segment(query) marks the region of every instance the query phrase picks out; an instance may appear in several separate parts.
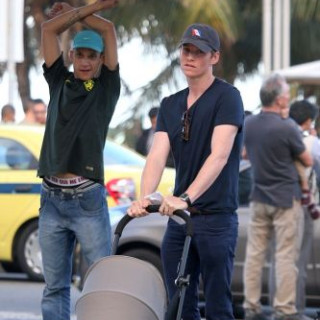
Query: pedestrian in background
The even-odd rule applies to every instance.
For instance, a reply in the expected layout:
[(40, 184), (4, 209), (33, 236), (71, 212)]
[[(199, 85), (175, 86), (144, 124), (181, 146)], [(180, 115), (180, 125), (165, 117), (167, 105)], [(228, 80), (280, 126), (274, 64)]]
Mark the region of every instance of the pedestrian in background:
[[(98, 259), (109, 254), (111, 249), (111, 229), (104, 185), (104, 171), (103, 152), (108, 129), (120, 92), (120, 82), (115, 29), (112, 22), (93, 13), (112, 8), (117, 4), (117, 0), (98, 0), (86, 6), (75, 8), (64, 2), (58, 2), (54, 4), (50, 13), (51, 19), (42, 24), (42, 50), (45, 62), (43, 66), (45, 78), (49, 86), (50, 98), (47, 121), (40, 156), (38, 174), (43, 179), (41, 191), (41, 202), (39, 224), (39, 238), (42, 256), (45, 285), (42, 301), (42, 310), (43, 320), (70, 320), (70, 285), (72, 274), (72, 256), (76, 239), (79, 242), (84, 256), (90, 265)], [(73, 72), (67, 71), (59, 44), (59, 35), (77, 22), (81, 22), (89, 29), (81, 31), (75, 35), (69, 56), (73, 65)]]
[(296, 161), (296, 165), (299, 175), (302, 192), (302, 204), (307, 210), (312, 219), (318, 219), (320, 214), (318, 206), (319, 202), (319, 198), (318, 189), (316, 183), (316, 173), (314, 167), (319, 166), (320, 164), (320, 143), (318, 137), (312, 134), (313, 130), (312, 125), (318, 115), (318, 107), (306, 100), (300, 100), (302, 101), (297, 101), (292, 104), (289, 110), (289, 117), (295, 121), (298, 125), (305, 144), (308, 151), (311, 155), (313, 160), (313, 167), (305, 168), (300, 161)]
[(24, 125), (35, 125), (36, 123), (35, 116), (33, 108), (34, 104), (31, 98), (29, 100), (28, 98), (24, 104), (24, 113), (25, 115), (23, 119), (19, 124)]
[(10, 104), (7, 104), (3, 106), (1, 110), (1, 123), (14, 123), (15, 121), (15, 110), (14, 106)]
[[(151, 127), (148, 129), (143, 130), (140, 136), (137, 141), (135, 150), (139, 153), (145, 156), (147, 156), (149, 152), (152, 145), (156, 128), (157, 118), (159, 110), (158, 106), (151, 108), (148, 114), (151, 123)], [(174, 160), (172, 156), (171, 151), (168, 156), (168, 157), (166, 165), (168, 167), (174, 168)]]
[[(304, 227), (301, 247), (297, 264), (298, 271), (296, 299), (296, 306), (301, 320), (312, 320), (304, 314), (306, 306), (306, 294), (307, 268), (311, 255), (313, 244), (314, 225), (313, 220), (319, 218), (319, 209), (317, 204), (319, 203), (319, 194), (314, 166), (320, 163), (320, 143), (319, 138), (309, 133), (312, 131), (312, 126), (318, 114), (318, 107), (306, 100), (301, 100), (293, 103), (288, 110), (288, 116), (298, 124), (300, 132), (307, 150), (311, 154), (313, 161), (313, 167), (305, 168), (298, 160), (295, 163), (299, 174), (301, 187), (306, 195), (302, 202), (304, 211), (303, 217), (304, 219), (303, 223)], [(272, 258), (269, 283), (270, 301), (273, 300), (275, 289), (275, 267), (274, 254), (272, 254)]]
[(148, 154), (152, 144), (156, 126), (157, 117), (159, 109), (158, 107), (155, 107), (151, 108), (148, 114), (151, 123), (151, 127), (148, 129), (143, 130), (140, 136), (137, 141), (135, 149), (137, 152), (145, 156)]
[[(133, 203), (127, 213), (132, 216), (142, 216), (147, 214), (146, 208), (151, 202), (146, 197), (156, 191), (164, 169), (168, 155), (171, 149), (175, 161), (176, 177), (174, 195), (165, 197), (160, 207), (160, 213), (171, 217), (174, 211), (180, 209), (188, 209), (191, 214), (194, 231), (185, 274), (190, 274), (190, 284), (187, 290), (182, 315), (183, 320), (199, 320), (198, 298), (199, 275), (203, 279), (206, 304), (205, 309), (205, 319), (234, 320), (232, 305), (231, 284), (234, 256), (238, 230), (237, 209), (239, 166), (242, 143), (244, 113), (242, 101), (238, 89), (213, 75), (213, 67), (218, 63), (220, 56), (220, 41), (216, 30), (210, 26), (196, 23), (189, 26), (184, 33), (180, 42), (180, 64), (188, 84), (187, 88), (162, 100), (158, 116), (156, 132), (142, 175), (141, 198)], [(169, 300), (173, 298), (176, 288), (175, 281), (186, 235), (184, 225), (179, 225), (174, 219), (169, 219), (163, 241), (161, 254), (163, 261), (164, 274)]]
[(295, 123), (290, 119), (282, 119), (281, 110), (288, 108), (290, 98), (289, 87), (284, 78), (274, 73), (264, 81), (260, 90), (260, 97), (262, 105), (261, 113), (248, 117), (246, 121), (245, 132), (245, 154), (252, 164), (253, 182), (250, 207), (251, 211), (250, 222), (248, 228), (248, 234), (244, 272), (244, 296), (245, 320), (260, 320), (267, 319), (262, 312), (260, 303), (262, 274), (268, 246), (273, 234), (275, 238), (275, 266), (276, 284), (275, 295), (272, 303), (275, 313), (274, 320), (298, 320), (299, 316), (295, 305), (296, 301), (296, 288), (297, 270), (296, 263), (300, 249), (303, 225), (303, 214), (300, 202), (301, 196), (298, 174), (294, 162), (297, 158), (306, 166), (312, 166), (312, 159), (305, 147), (300, 133)]
[(45, 125), (46, 121), (47, 109), (47, 107), (45, 103), (42, 99), (32, 99), (33, 105), (33, 110), (36, 124)]

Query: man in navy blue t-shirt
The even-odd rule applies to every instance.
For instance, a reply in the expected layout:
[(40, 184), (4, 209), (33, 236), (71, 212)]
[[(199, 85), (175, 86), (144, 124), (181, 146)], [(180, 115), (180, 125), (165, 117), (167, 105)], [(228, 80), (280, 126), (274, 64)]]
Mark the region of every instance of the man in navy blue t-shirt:
[[(186, 271), (191, 275), (190, 284), (187, 290), (182, 316), (183, 320), (200, 319), (197, 296), (200, 273), (203, 279), (206, 304), (206, 319), (232, 320), (233, 316), (230, 285), (233, 268), (234, 249), (236, 245), (238, 221), (236, 213), (237, 205), (239, 160), (241, 148), (244, 111), (239, 91), (231, 85), (215, 77), (212, 72), (212, 67), (218, 63), (220, 56), (220, 42), (218, 34), (212, 27), (202, 24), (193, 24), (187, 28), (180, 42), (180, 55), (181, 67), (189, 87), (162, 100), (157, 122), (156, 134), (142, 175), (141, 196), (139, 201), (133, 202), (127, 213), (132, 216), (143, 216), (147, 214), (145, 208), (151, 203), (146, 197), (157, 189), (170, 149), (174, 158), (176, 173), (174, 195), (163, 198), (159, 212), (170, 217), (176, 209), (188, 209), (191, 214), (194, 230)], [(169, 219), (162, 247), (162, 254), (165, 279), (169, 297), (171, 300), (176, 290), (174, 281), (177, 275), (177, 268), (182, 252), (185, 236), (184, 226), (177, 223), (173, 219)]]

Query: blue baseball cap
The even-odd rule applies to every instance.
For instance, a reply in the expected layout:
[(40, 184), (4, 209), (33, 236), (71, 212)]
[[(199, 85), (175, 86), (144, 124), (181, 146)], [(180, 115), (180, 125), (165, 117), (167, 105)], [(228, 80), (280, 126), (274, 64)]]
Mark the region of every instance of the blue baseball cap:
[(104, 44), (101, 36), (97, 32), (90, 30), (84, 30), (79, 32), (75, 35), (75, 36), (73, 40), (73, 49), (84, 48), (86, 48), (94, 50), (100, 53), (103, 52), (104, 46)]
[(196, 23), (189, 26), (184, 33), (180, 41), (179, 47), (185, 44), (191, 44), (195, 46), (205, 53), (212, 51), (220, 51), (220, 41), (219, 36), (216, 30), (210, 26), (204, 24)]

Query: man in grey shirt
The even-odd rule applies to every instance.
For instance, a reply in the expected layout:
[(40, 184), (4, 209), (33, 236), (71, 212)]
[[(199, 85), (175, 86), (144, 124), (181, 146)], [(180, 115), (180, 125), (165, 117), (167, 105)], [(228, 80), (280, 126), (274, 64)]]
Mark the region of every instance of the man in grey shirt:
[(244, 285), (246, 320), (262, 320), (267, 318), (261, 313), (260, 299), (261, 295), (261, 284), (262, 272), (269, 243), (272, 233), (275, 233), (276, 249), (275, 257), (276, 261), (276, 290), (273, 302), (275, 313), (274, 320), (292, 320), (299, 319), (295, 304), (297, 270), (296, 265), (301, 239), (303, 224), (303, 215), (300, 201), (301, 195), (298, 174), (293, 161), (298, 159), (306, 166), (312, 166), (312, 158), (306, 150), (299, 131), (294, 122), (289, 119), (283, 119), (280, 114), (283, 109), (288, 107), (290, 98), (289, 87), (284, 78), (275, 73), (265, 80), (260, 91), (260, 97), (262, 104), (262, 112), (247, 119), (245, 129), (245, 147), (244, 155), (251, 161), (253, 172), (253, 185), (250, 204), (251, 214), (248, 230), (248, 238), (244, 274)]

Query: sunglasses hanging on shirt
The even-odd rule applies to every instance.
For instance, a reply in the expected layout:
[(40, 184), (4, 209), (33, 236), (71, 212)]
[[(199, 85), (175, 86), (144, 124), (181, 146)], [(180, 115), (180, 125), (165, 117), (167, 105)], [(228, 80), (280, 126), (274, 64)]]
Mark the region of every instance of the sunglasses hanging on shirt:
[(181, 137), (183, 141), (189, 141), (190, 137), (190, 132), (191, 120), (191, 116), (189, 112), (189, 109), (187, 109), (182, 115), (181, 121), (182, 123)]

